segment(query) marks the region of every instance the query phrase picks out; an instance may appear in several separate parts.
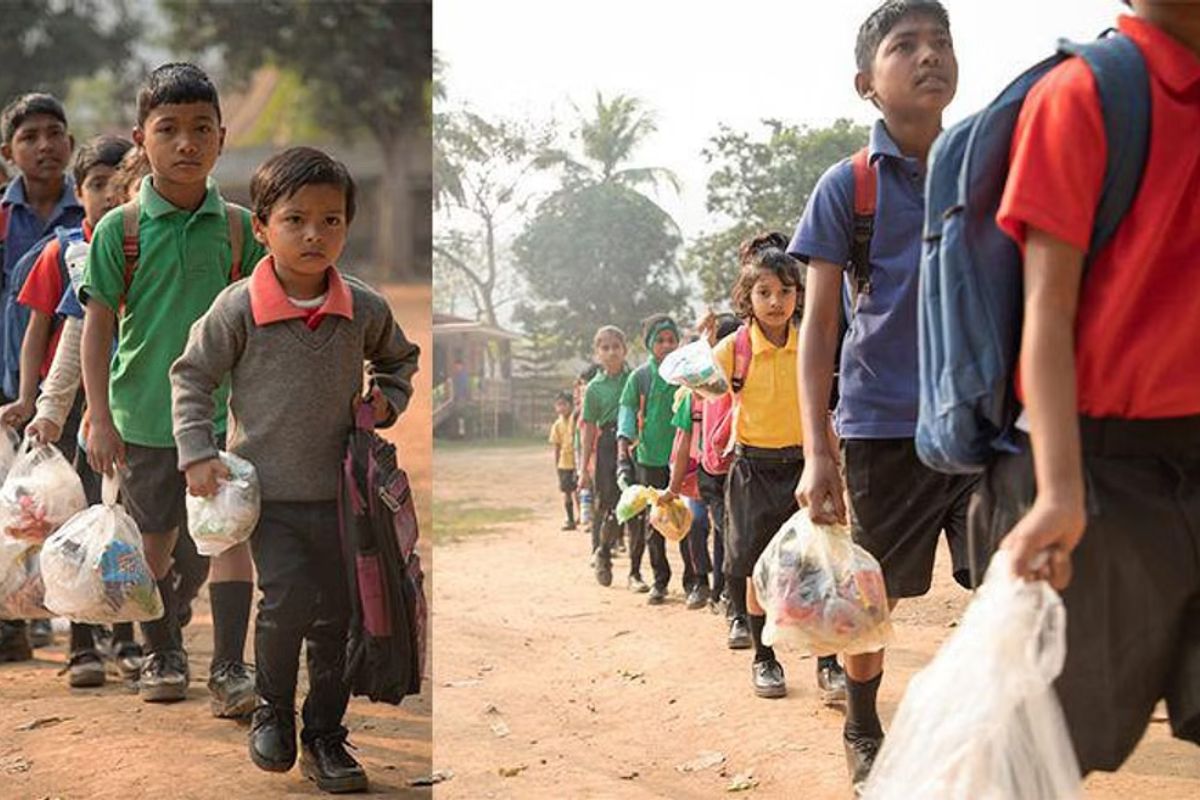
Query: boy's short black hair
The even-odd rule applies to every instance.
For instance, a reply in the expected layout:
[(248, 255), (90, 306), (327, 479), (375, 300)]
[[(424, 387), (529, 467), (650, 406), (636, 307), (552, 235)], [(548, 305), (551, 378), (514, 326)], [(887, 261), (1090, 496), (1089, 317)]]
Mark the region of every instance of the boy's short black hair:
[(118, 167), (125, 155), (133, 146), (132, 142), (121, 137), (102, 135), (89, 140), (76, 151), (72, 166), (72, 173), (77, 187), (82, 186), (89, 172), (97, 166)]
[(768, 232), (743, 241), (739, 247), (740, 272), (733, 288), (731, 299), (735, 314), (742, 319), (750, 319), (754, 316), (751, 297), (753, 288), (759, 277), (760, 270), (772, 271), (784, 285), (796, 287), (798, 297), (795, 312), (795, 318), (801, 317), (803, 306), (804, 277), (799, 260), (787, 252), (788, 240), (784, 234), (777, 232)]
[(0, 115), (0, 134), (2, 134), (4, 144), (10, 144), (18, 128), (31, 117), (39, 115), (48, 115), (57, 119), (66, 127), (68, 123), (64, 107), (58, 99), (47, 93), (28, 93), (17, 98), (6, 105)]
[(856, 69), (861, 73), (870, 73), (879, 44), (899, 22), (912, 15), (927, 15), (950, 31), (950, 24), (947, 11), (938, 0), (887, 0), (874, 11), (864, 22), (858, 32), (855, 49)]
[(344, 191), (346, 223), (352, 222), (355, 212), (355, 184), (347, 168), (341, 163), (319, 149), (308, 147), (292, 147), (270, 158), (258, 167), (251, 180), (250, 189), (252, 210), (261, 222), (266, 223), (275, 204), (291, 196), (302, 187), (310, 185), (331, 185), (339, 187)]
[(174, 62), (161, 65), (152, 71), (136, 96), (137, 126), (142, 126), (152, 110), (163, 105), (193, 103), (211, 103), (220, 122), (221, 114), (218, 92), (208, 75), (199, 67), (185, 62)]

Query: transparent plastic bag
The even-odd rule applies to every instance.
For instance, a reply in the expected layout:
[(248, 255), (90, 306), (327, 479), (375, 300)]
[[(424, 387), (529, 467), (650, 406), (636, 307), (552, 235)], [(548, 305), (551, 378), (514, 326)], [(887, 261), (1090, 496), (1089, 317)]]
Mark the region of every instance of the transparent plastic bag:
[(649, 518), (650, 525), (668, 540), (678, 542), (688, 535), (693, 519), (693, 515), (691, 510), (682, 498), (675, 498), (667, 503), (655, 502), (651, 507)]
[(229, 479), (221, 482), (216, 495), (208, 497), (187, 496), (186, 501), (189, 532), (200, 555), (214, 556), (250, 538), (258, 522), (261, 505), (261, 491), (255, 468), (249, 461), (223, 451), (218, 455), (230, 472)]
[(762, 640), (769, 645), (784, 641), (812, 655), (825, 655), (833, 653), (859, 654), (878, 651), (891, 640), (892, 631), (883, 576), (878, 563), (867, 551), (853, 542), (849, 528), (843, 525), (819, 526), (812, 523), (807, 509), (801, 509), (784, 524), (768, 544), (756, 563), (753, 578), (758, 599), (767, 616)]
[(1060, 598), (1044, 581), (1027, 582), (1013, 575), (1007, 551), (999, 551), (993, 558), (982, 585), (969, 606), (960, 625), (926, 668), (912, 678), (873, 768), (863, 796), (872, 800), (931, 797), (947, 800), (1069, 800), (1082, 797), (1082, 780), (1062, 710), (1052, 685), (1062, 669), (1066, 651), (1066, 614)]
[(45, 619), (54, 616), (44, 605), (44, 585), (40, 570), (38, 545), (24, 540), (18, 540), (0, 533), (0, 619)]
[(15, 460), (21, 440), (17, 433), (7, 425), (0, 424), (0, 484), (5, 480)]
[(663, 359), (659, 369), (660, 376), (668, 383), (685, 386), (705, 398), (713, 398), (725, 395), (730, 390), (729, 382), (721, 367), (717, 364), (711, 347), (705, 339), (699, 339), (672, 352)]
[(633, 484), (622, 491), (616, 509), (616, 516), (619, 523), (624, 524), (638, 515), (657, 501), (659, 494), (657, 489), (637, 484)]
[(21, 445), (14, 461), (0, 489), (0, 531), (16, 539), (40, 542), (75, 514), (86, 508), (87, 503), (81, 480), (71, 465), (57, 448), (48, 444), (37, 444), (27, 439)]
[(54, 612), (75, 622), (94, 623), (138, 622), (157, 619), (163, 615), (163, 604), (144, 552), (142, 538), (135, 522), (116, 501), (116, 482), (105, 477), (103, 489), (104, 502), (76, 514), (42, 545), (40, 564), (46, 587), (46, 606)]

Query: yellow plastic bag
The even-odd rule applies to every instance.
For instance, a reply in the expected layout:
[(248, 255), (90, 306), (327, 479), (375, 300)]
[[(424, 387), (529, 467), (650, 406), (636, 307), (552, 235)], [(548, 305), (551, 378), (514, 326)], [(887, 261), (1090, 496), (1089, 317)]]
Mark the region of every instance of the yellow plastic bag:
[(656, 503), (659, 496), (659, 491), (652, 487), (635, 484), (626, 488), (622, 493), (616, 508), (616, 516), (619, 523), (623, 524), (634, 518), (644, 510)]
[(655, 502), (650, 513), (649, 524), (666, 539), (677, 542), (682, 540), (688, 535), (693, 519), (693, 515), (687, 503), (681, 498), (676, 498), (666, 503)]

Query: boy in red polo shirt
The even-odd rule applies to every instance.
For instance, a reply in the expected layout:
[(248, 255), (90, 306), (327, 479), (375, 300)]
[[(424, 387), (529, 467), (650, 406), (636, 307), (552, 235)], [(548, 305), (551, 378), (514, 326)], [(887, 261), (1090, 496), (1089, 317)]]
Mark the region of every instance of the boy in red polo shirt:
[(1142, 737), (1157, 701), (1166, 699), (1174, 736), (1200, 744), (1200, 361), (1200, 204), (1200, 18), (1200, 4), (1133, 0), (1136, 17), (1121, 17), (1119, 29), (1137, 44), (1148, 65), (1152, 113), (1149, 149), (1138, 196), (1111, 242), (1098, 253), (1086, 254), (1106, 164), (1104, 125), (1094, 78), (1085, 63), (1070, 59), (1047, 75), (1027, 96), (1014, 136), (1010, 172), (997, 223), (1024, 249), (1025, 310), (1017, 392), (1028, 418), (1025, 453), (1001, 456), (987, 471), (971, 529), (976, 539), (996, 541), (1011, 551), (1019, 575), (1046, 579), (1062, 592), (1068, 615), (1066, 664), (1056, 686), (1083, 771), (1118, 769)]
[(324, 791), (365, 791), (368, 782), (362, 768), (345, 750), (346, 729), (341, 725), (350, 690), (343, 680), (350, 609), (340, 542), (337, 495), (340, 464), (362, 392), (364, 359), (372, 387), (371, 400), (378, 426), (390, 426), (409, 403), (419, 352), (397, 325), (384, 298), (354, 278), (340, 275), (336, 267), (354, 211), (354, 184), (344, 166), (316, 149), (299, 147), (272, 157), (258, 169), (251, 182), (254, 234), (270, 251), (249, 279), (225, 289), (192, 328), (185, 351), (171, 369), (174, 433), (190, 493), (209, 496), (227, 472), (218, 457), (213, 394), (228, 376), (231, 380), (229, 449), (256, 465), (262, 492), (261, 519), (250, 541), (262, 596), (258, 608), (255, 637), (256, 684), (260, 700), (252, 721), (249, 755), (264, 771), (290, 770), (297, 756), (293, 707), (301, 642), (306, 642), (310, 691), (303, 707), (301, 771)]

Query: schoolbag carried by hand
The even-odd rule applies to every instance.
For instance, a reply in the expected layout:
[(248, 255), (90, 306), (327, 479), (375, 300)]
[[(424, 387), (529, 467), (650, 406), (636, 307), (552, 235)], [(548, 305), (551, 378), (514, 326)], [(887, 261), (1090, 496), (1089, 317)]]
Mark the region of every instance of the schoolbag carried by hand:
[(420, 692), (426, 644), (427, 607), (423, 589), (423, 574), (416, 546), (419, 530), (407, 474), (397, 466), (395, 447), (375, 433), (373, 411), (370, 403), (363, 403), (357, 412), (356, 425), (350, 435), (340, 480), (339, 498), (342, 546), (346, 564), (352, 611), (345, 678), (353, 695), (366, 695), (371, 701), (399, 704), (405, 696)]
[(1012, 136), (1026, 95), (1041, 78), (1069, 57), (1082, 57), (1095, 77), (1104, 118), (1108, 160), (1088, 254), (1093, 259), (1109, 241), (1136, 195), (1148, 147), (1150, 111), (1149, 77), (1141, 52), (1129, 38), (1118, 33), (1086, 44), (1060, 42), (1057, 53), (1023, 73), (986, 108), (945, 131), (933, 145), (928, 163), (924, 244), (920, 268), (920, 294), (918, 306), (919, 404), (915, 446), (920, 457), (930, 468), (949, 473), (980, 472), (997, 451), (1013, 450), (1011, 433), (1019, 412), (1011, 382), (1019, 353), (1023, 311), (1022, 255), (1019, 248), (997, 225), (996, 216), (1007, 182)]

